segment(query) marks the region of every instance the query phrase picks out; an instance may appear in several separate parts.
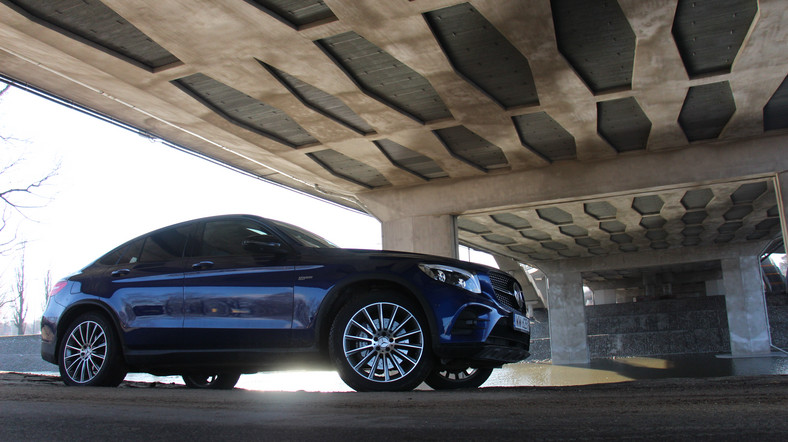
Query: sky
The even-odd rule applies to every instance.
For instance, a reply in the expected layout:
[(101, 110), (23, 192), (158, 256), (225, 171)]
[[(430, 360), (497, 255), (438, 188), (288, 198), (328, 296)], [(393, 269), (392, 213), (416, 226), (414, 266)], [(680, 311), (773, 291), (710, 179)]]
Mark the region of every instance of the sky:
[[(28, 318), (39, 315), (44, 296), (44, 279), (48, 270), (55, 281), (79, 270), (116, 246), (146, 232), (178, 222), (205, 216), (234, 213), (250, 213), (295, 224), (320, 235), (341, 247), (381, 249), (381, 226), (375, 218), (257, 179), (176, 149), (17, 88), (11, 87), (0, 99), (0, 135), (10, 139), (0, 147), (0, 170), (15, 162), (13, 167), (0, 173), (0, 190), (34, 182), (56, 169), (57, 173), (30, 197), (18, 203), (29, 207), (21, 214), (11, 210), (6, 214), (12, 218), (0, 234), (3, 240), (25, 241), (25, 272), (27, 291), (33, 299)], [(11, 292), (22, 255), (18, 253), (0, 255), (0, 290)]]

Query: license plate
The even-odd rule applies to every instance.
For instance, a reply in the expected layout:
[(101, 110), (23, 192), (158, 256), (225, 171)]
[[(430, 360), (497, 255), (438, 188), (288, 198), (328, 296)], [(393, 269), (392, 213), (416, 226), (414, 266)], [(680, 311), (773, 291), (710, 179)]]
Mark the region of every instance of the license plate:
[(518, 331), (526, 333), (530, 333), (530, 323), (529, 319), (525, 316), (513, 312), (513, 328)]

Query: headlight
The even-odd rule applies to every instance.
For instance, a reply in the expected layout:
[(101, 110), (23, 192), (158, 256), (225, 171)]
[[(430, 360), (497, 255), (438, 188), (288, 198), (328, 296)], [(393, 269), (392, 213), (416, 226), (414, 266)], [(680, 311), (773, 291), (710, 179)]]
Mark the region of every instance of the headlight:
[(437, 281), (452, 285), (477, 294), (481, 293), (481, 287), (478, 277), (474, 274), (465, 270), (449, 266), (433, 264), (420, 264), (419, 267), (423, 272), (433, 279)]

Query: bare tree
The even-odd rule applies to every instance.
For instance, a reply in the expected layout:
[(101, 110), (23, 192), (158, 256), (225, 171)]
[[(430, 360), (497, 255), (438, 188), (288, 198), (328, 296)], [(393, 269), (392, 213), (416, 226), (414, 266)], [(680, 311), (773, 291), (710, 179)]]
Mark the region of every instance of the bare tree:
[[(8, 256), (24, 249), (24, 241), (20, 241), (18, 235), (20, 222), (29, 222), (28, 210), (45, 206), (50, 199), (38, 193), (40, 189), (59, 172), (59, 165), (44, 173), (40, 173), (29, 167), (23, 157), (25, 150), (21, 150), (18, 157), (14, 158), (15, 145), (18, 140), (5, 134), (0, 134), (0, 150), (4, 155), (0, 160), (0, 256)], [(16, 280), (12, 290), (0, 294), (0, 312), (10, 307), (12, 315), (12, 322), (20, 333), (24, 332), (28, 304), (24, 292), (24, 253), (22, 253), (22, 262), (16, 274)], [(11, 86), (0, 82), (0, 102)], [(0, 284), (5, 287), (13, 284)]]
[(15, 294), (14, 298), (12, 316), (12, 324), (17, 330), (17, 335), (24, 335), (26, 327), (25, 321), (27, 316), (28, 306), (25, 289), (25, 264), (24, 253), (23, 251), (20, 264), (16, 272)]

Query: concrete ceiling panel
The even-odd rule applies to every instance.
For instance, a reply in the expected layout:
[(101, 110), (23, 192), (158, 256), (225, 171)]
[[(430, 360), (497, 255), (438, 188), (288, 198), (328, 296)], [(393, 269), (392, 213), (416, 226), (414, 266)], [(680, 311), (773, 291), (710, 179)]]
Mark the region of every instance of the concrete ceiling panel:
[(531, 224), (526, 220), (516, 215), (509, 213), (504, 213), (500, 214), (495, 214), (491, 216), (493, 220), (497, 223), (511, 228), (515, 230), (520, 230), (527, 229), (531, 228)]
[(632, 204), (632, 208), (642, 215), (651, 215), (660, 213), (665, 203), (658, 195), (651, 195), (647, 196), (634, 197)]
[(713, 74), (728, 73), (747, 35), (758, 10), (758, 0), (679, 0), (673, 27), (673, 34), (690, 78)]
[(469, 3), (463, 3), (457, 5), (425, 13), (424, 16), (441, 47), (456, 70), (472, 84), (488, 95), (504, 109), (539, 104), (536, 88), (528, 61), (506, 38)]
[(373, 142), (386, 156), (394, 165), (418, 176), (425, 180), (444, 178), (448, 176), (435, 161), (426, 156), (392, 141), (387, 139), (382, 139)]
[(680, 113), (678, 120), (689, 142), (718, 138), (728, 122), (736, 111), (736, 107), (730, 85), (728, 81), (690, 87)]
[(515, 126), (522, 145), (531, 150), (550, 162), (577, 158), (575, 138), (545, 112), (538, 112), (529, 114), (514, 116), (512, 120)]
[(625, 15), (616, 1), (589, 0), (552, 0), (551, 3), (558, 47), (561, 52), (569, 61), (594, 94), (615, 90), (631, 88), (636, 38)]
[(765, 131), (784, 129), (788, 128), (788, 77), (787, 75), (778, 88), (771, 97), (769, 101), (763, 109), (764, 127)]
[(461, 125), (448, 128), (435, 130), (434, 133), (452, 155), (485, 172), (495, 169), (499, 169), (508, 166), (506, 158), (501, 149)]
[(180, 60), (142, 32), (113, 10), (99, 1), (71, 0), (50, 1), (46, 0), (0, 0), (17, 11), (38, 22), (67, 36), (93, 46), (130, 63), (151, 71), (178, 64)]
[(316, 111), (362, 135), (367, 135), (375, 133), (374, 129), (343, 102), (337, 98), (311, 85), (306, 83), (287, 73), (258, 60), (258, 62), (270, 72), (275, 77), (295, 96), (303, 103), (307, 106)]
[(319, 142), (282, 111), (245, 94), (201, 73), (198, 73), (172, 81), (174, 84), (212, 110), (234, 124), (267, 137), (291, 147), (301, 147)]
[(331, 173), (339, 177), (368, 188), (380, 187), (390, 185), (389, 181), (375, 169), (368, 165), (341, 153), (331, 149), (328, 149), (306, 154)]
[(324, 38), (316, 42), (346, 73), (366, 93), (422, 123), (451, 118), (451, 114), (431, 84), (423, 76), (356, 33), (351, 31), (336, 36)]
[(330, 8), (325, 4), (323, 0), (245, 0), (250, 4), (254, 5), (278, 19), (296, 29), (300, 29), (310, 25), (329, 22), (337, 20)]
[(646, 150), (652, 124), (639, 105), (636, 99), (632, 97), (597, 102), (598, 124), (598, 132), (604, 138), (619, 152), (624, 152), (636, 150)]
[(714, 196), (712, 191), (708, 187), (703, 189), (695, 189), (687, 191), (681, 200), (682, 205), (688, 210), (698, 209), (702, 209), (707, 206)]

